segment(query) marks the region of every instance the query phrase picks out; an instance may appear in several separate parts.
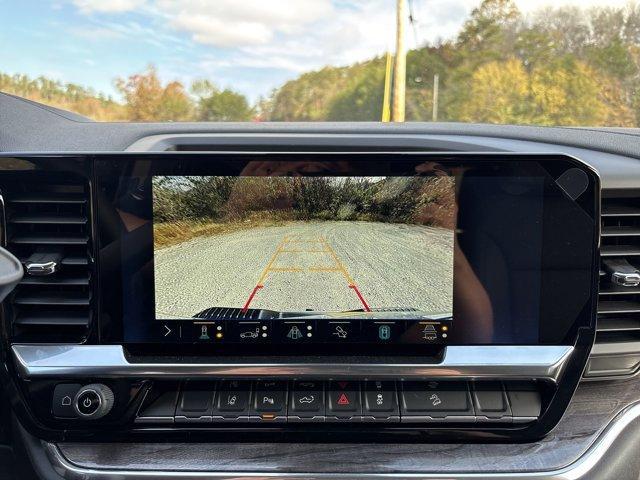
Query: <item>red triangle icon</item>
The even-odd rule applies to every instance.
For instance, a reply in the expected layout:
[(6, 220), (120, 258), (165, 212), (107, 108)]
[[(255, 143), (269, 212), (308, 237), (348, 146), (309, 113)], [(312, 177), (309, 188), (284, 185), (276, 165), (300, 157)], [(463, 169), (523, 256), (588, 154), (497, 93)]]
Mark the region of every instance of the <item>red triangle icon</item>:
[(347, 387), (348, 383), (349, 382), (343, 381), (339, 382), (338, 381), (338, 385), (341, 389), (345, 390), (344, 389)]
[(344, 393), (342, 393), (339, 397), (337, 401), (337, 404), (340, 405), (349, 405), (350, 403), (350, 402), (346, 394)]

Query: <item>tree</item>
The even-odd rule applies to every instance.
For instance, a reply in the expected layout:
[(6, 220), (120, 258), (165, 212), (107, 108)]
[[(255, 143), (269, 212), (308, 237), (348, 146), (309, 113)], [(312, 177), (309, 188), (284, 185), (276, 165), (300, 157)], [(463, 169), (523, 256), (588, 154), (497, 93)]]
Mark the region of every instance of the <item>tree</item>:
[(64, 83), (41, 76), (33, 79), (25, 75), (10, 75), (0, 73), (0, 91), (6, 92), (38, 102), (44, 103), (60, 109), (71, 111), (96, 120), (109, 121), (126, 120), (126, 113), (124, 107), (107, 96), (97, 94), (92, 90), (73, 83)]
[(193, 105), (182, 84), (176, 80), (163, 86), (154, 67), (150, 65), (145, 73), (131, 75), (125, 80), (120, 78), (116, 80), (115, 85), (125, 99), (129, 119), (135, 121), (177, 121), (188, 120), (193, 109)]
[(197, 104), (197, 120), (202, 121), (247, 121), (252, 119), (254, 112), (245, 96), (230, 89), (226, 89), (221, 91), (211, 82), (207, 80), (200, 80), (192, 84), (191, 91), (198, 97)]
[(532, 101), (535, 108), (535, 112), (531, 119), (531, 123), (546, 125), (563, 125), (572, 126), (595, 125), (626, 126), (633, 120), (629, 107), (625, 105), (624, 100), (609, 91), (614, 80), (599, 73), (591, 67), (583, 62), (569, 57), (563, 61), (555, 64), (550, 64), (534, 70), (531, 77), (531, 87)]
[(473, 122), (496, 123), (504, 124), (527, 122), (528, 81), (527, 72), (519, 60), (513, 58), (504, 62), (490, 62), (478, 68), (471, 76), (471, 80), (469, 100), (461, 106), (460, 115), (460, 121)]
[(330, 106), (327, 113), (327, 120), (332, 121), (380, 121), (382, 113), (382, 103), (385, 74), (384, 67), (381, 63), (377, 62), (371, 64), (367, 70), (367, 74), (359, 77), (357, 83), (355, 82), (335, 97)]
[(457, 43), (460, 49), (465, 53), (475, 53), (501, 55), (509, 51), (512, 44), (508, 39), (515, 30), (517, 22), (521, 19), (521, 14), (513, 0), (483, 0), (479, 7), (472, 11), (470, 19), (465, 22), (461, 31), (458, 36)]
[[(384, 62), (382, 58), (378, 57), (370, 61), (356, 64), (349, 67), (326, 67), (320, 70), (303, 74), (298, 79), (287, 82), (272, 95), (269, 116), (271, 120), (280, 121), (319, 121), (326, 120), (334, 102), (351, 89), (357, 85), (370, 74), (372, 64)], [(368, 118), (372, 121), (380, 120), (379, 118)], [(383, 97), (380, 97), (380, 105)]]

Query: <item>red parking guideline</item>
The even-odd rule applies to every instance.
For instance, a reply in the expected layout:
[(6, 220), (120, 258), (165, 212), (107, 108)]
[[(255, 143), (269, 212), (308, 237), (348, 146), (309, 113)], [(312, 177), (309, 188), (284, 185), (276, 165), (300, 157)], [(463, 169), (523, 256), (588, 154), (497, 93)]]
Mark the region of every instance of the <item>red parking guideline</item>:
[(359, 290), (356, 285), (352, 284), (348, 286), (350, 287), (349, 288), (353, 289), (358, 297), (364, 308), (365, 312), (370, 312), (371, 310), (368, 304), (367, 303)]
[(243, 314), (247, 312), (250, 304), (259, 289), (263, 288), (263, 285), (256, 285), (245, 304), (242, 310)]

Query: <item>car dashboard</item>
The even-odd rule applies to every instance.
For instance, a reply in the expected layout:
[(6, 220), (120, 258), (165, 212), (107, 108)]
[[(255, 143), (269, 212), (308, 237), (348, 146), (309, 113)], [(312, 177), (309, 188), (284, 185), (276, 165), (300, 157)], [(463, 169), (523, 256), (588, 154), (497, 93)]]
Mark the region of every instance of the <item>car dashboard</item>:
[[(3, 94), (0, 105), (13, 121), (0, 120), (0, 190), (2, 197), (2, 245), (16, 260), (12, 267), (22, 275), (2, 278), (2, 393), (10, 406), (3, 427), (39, 477), (44, 479), (239, 478), (638, 478), (640, 467), (640, 180), (637, 132), (576, 129), (433, 124), (376, 125), (362, 124), (96, 124)], [(184, 234), (193, 224), (176, 205), (194, 186), (214, 185), (213, 193), (225, 191), (223, 234)], [(399, 217), (407, 202), (423, 216)], [(340, 200), (339, 192), (353, 184), (365, 186)], [(355, 205), (356, 195), (371, 195), (371, 199)], [(243, 221), (226, 222), (232, 211)], [(164, 228), (174, 220), (178, 231)]]

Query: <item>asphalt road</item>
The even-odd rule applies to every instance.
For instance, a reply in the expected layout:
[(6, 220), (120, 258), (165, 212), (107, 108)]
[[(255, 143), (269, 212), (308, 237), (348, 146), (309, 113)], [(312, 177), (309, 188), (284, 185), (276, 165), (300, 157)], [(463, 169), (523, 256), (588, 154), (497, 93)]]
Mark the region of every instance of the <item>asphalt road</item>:
[(250, 307), (286, 311), (303, 311), (307, 309), (326, 311), (338, 311), (362, 308), (365, 303), (372, 308), (389, 307), (413, 307), (429, 313), (443, 313), (452, 311), (453, 255), (453, 231), (438, 228), (399, 224), (336, 221), (332, 222), (295, 222), (284, 226), (255, 228), (217, 236), (196, 238), (184, 243), (159, 250), (155, 257), (156, 317), (164, 319), (190, 317), (207, 308), (215, 306), (243, 307), (255, 289)]

